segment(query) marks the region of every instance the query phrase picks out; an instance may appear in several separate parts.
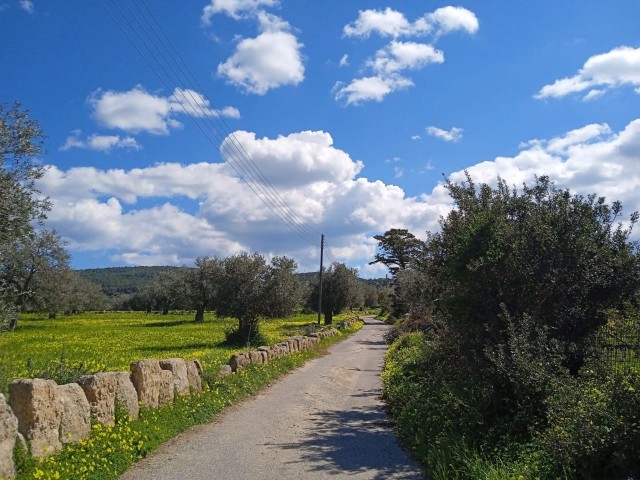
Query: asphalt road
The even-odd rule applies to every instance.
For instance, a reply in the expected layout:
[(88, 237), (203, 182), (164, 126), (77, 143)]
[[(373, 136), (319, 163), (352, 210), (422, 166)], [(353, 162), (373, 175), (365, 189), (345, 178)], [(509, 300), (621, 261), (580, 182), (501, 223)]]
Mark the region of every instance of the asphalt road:
[(382, 337), (388, 326), (368, 317), (364, 328), (348, 339), (331, 347), (325, 356), (312, 360), (251, 399), (232, 407), (214, 423), (196, 427), (168, 442), (147, 458), (136, 464), (122, 476), (122, 480), (216, 479), (231, 480), (257, 479), (269, 480), (345, 478), (354, 479), (423, 479), (420, 470), (398, 446), (380, 399), (380, 374), (386, 346)]

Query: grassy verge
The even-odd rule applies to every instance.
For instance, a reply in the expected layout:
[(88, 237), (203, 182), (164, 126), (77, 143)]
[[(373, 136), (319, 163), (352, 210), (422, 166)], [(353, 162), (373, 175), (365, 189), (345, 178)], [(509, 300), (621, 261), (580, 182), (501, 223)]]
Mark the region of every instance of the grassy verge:
[(130, 421), (119, 413), (115, 427), (106, 428), (95, 423), (91, 437), (81, 442), (65, 446), (62, 452), (47, 459), (38, 460), (29, 457), (22, 452), (18, 454), (19, 479), (59, 479), (100, 480), (115, 479), (136, 461), (144, 457), (165, 441), (195, 425), (209, 422), (226, 407), (253, 394), (285, 373), (304, 364), (308, 359), (317, 357), (328, 346), (343, 339), (361, 329), (362, 325), (359, 321), (352, 328), (343, 330), (336, 336), (324, 339), (318, 348), (286, 356), (264, 365), (254, 365), (242, 373), (216, 380), (210, 366), (205, 372), (210, 380), (203, 394), (179, 398), (174, 404), (155, 410), (143, 410), (138, 420)]

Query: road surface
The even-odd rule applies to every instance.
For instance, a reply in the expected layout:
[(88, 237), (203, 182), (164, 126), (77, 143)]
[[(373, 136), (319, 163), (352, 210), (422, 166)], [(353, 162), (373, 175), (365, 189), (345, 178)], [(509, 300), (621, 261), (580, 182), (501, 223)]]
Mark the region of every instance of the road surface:
[(122, 476), (120, 480), (203, 480), (208, 479), (239, 480), (250, 479), (271, 480), (345, 478), (357, 480), (423, 479), (419, 467), (399, 448), (380, 399), (380, 374), (386, 346), (382, 337), (388, 326), (371, 318), (367, 318), (363, 329), (344, 341), (330, 347), (327, 355), (310, 361), (254, 397), (230, 408), (213, 423), (196, 427), (166, 443), (147, 458), (136, 464)]

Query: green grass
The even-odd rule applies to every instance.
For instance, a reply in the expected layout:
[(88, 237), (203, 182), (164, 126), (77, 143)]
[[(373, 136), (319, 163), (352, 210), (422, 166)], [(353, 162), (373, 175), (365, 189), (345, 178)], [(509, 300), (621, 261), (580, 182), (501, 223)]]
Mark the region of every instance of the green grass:
[[(205, 361), (205, 378), (209, 381), (202, 394), (179, 398), (174, 404), (155, 410), (142, 409), (139, 420), (131, 421), (118, 412), (116, 425), (107, 429), (95, 423), (90, 437), (78, 443), (66, 445), (60, 453), (46, 459), (34, 459), (17, 447), (16, 451), (18, 480), (41, 479), (111, 480), (116, 478), (134, 463), (147, 455), (162, 443), (194, 425), (208, 423), (226, 407), (253, 394), (285, 373), (304, 364), (308, 359), (317, 357), (326, 347), (363, 328), (359, 322), (335, 336), (323, 339), (318, 348), (292, 354), (263, 365), (253, 365), (239, 374), (216, 380), (217, 366), (227, 361), (231, 352), (242, 350), (221, 345), (224, 338), (224, 328), (236, 324), (231, 320), (213, 320), (199, 326), (190, 322), (191, 315), (166, 317), (133, 313), (115, 314), (115, 313), (50, 320), (34, 316), (22, 320), (21, 329), (0, 338), (0, 346), (5, 357), (11, 352), (16, 366), (29, 358), (28, 346), (32, 345), (31, 355), (41, 362), (57, 362), (63, 345), (72, 361), (83, 362), (91, 355), (114, 369), (128, 369), (128, 362), (143, 357), (198, 356)], [(291, 318), (264, 322), (261, 327), (264, 335), (272, 344), (286, 337), (303, 331), (305, 326), (315, 319), (315, 315), (302, 315)], [(335, 322), (353, 315), (345, 314), (334, 318)], [(161, 355), (141, 355), (148, 352)]]
[[(128, 371), (130, 363), (145, 358), (199, 358), (206, 369), (215, 370), (221, 365), (227, 362), (231, 354), (243, 350), (240, 346), (225, 345), (225, 330), (237, 325), (237, 321), (232, 319), (217, 319), (210, 313), (203, 324), (193, 323), (193, 313), (147, 314), (143, 312), (109, 312), (105, 313), (88, 313), (48, 319), (46, 315), (21, 315), (17, 331), (0, 333), (0, 392), (6, 393), (11, 379), (31, 377), (53, 365), (65, 364), (71, 369), (91, 373), (98, 371)], [(316, 321), (316, 314), (300, 315), (284, 319), (262, 320), (260, 326), (262, 335), (269, 344), (276, 343), (286, 337), (301, 333), (305, 325)], [(335, 323), (351, 314), (343, 314), (334, 319)]]

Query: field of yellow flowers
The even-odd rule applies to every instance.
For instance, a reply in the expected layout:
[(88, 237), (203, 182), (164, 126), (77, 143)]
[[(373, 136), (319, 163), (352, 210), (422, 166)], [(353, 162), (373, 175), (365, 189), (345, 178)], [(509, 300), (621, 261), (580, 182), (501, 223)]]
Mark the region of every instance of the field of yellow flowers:
[[(142, 409), (138, 420), (130, 421), (123, 412), (116, 412), (116, 425), (107, 428), (94, 423), (90, 438), (74, 444), (67, 444), (60, 453), (48, 458), (34, 458), (17, 446), (15, 456), (17, 460), (18, 480), (31, 479), (107, 480), (116, 478), (134, 462), (145, 456), (163, 442), (194, 425), (209, 422), (224, 408), (257, 391), (284, 373), (301, 365), (308, 359), (319, 354), (315, 349), (288, 355), (264, 365), (255, 365), (236, 375), (217, 380), (215, 373), (231, 354), (244, 348), (224, 345), (225, 331), (237, 323), (231, 319), (209, 319), (203, 324), (193, 324), (193, 314), (171, 314), (167, 316), (135, 312), (86, 314), (50, 320), (42, 316), (25, 316), (20, 319), (18, 331), (0, 334), (0, 367), (4, 376), (2, 387), (5, 391), (10, 379), (40, 372), (52, 365), (70, 368), (81, 366), (83, 371), (114, 370), (128, 370), (130, 362), (143, 358), (196, 357), (202, 360), (205, 371), (205, 390), (202, 394), (180, 397), (172, 404), (156, 410)], [(286, 337), (300, 333), (315, 321), (315, 315), (298, 315), (292, 318), (263, 321), (260, 328), (266, 343), (275, 343)], [(338, 341), (360, 328), (358, 323), (353, 327), (321, 341), (324, 346)], [(340, 315), (335, 321), (350, 315)]]
[[(238, 324), (236, 319), (218, 319), (209, 313), (204, 324), (193, 323), (193, 313), (148, 314), (143, 312), (112, 312), (98, 313), (92, 312), (50, 319), (45, 315), (21, 315), (16, 332), (0, 333), (0, 392), (6, 392), (9, 382), (14, 378), (39, 376), (53, 365), (59, 368), (61, 364), (70, 369), (78, 369), (84, 372), (128, 370), (131, 362), (145, 358), (199, 358), (206, 369), (217, 370), (218, 366), (227, 362), (231, 354), (237, 352), (241, 347), (224, 345), (225, 331)], [(304, 326), (315, 321), (316, 316), (300, 314), (287, 319), (261, 320), (260, 329), (266, 343), (273, 344), (288, 336), (300, 333)], [(59, 372), (51, 378), (64, 378), (64, 372)]]

